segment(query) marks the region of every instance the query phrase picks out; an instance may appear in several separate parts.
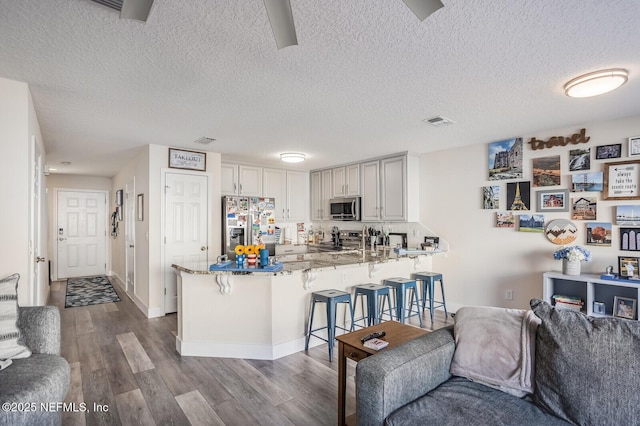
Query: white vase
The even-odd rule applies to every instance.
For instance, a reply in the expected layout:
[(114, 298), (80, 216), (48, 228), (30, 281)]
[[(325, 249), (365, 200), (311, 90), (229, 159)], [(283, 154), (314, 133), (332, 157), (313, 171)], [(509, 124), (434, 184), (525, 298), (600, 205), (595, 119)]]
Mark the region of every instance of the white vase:
[(575, 276), (580, 275), (581, 269), (581, 262), (579, 261), (571, 261), (564, 259), (563, 260), (563, 273), (566, 275), (570, 275)]

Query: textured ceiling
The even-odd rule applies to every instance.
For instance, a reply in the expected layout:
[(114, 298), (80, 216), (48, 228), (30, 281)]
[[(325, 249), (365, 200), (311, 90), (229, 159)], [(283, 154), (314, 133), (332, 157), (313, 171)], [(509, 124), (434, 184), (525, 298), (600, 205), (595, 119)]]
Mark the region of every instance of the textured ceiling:
[[(71, 161), (65, 172), (112, 176), (141, 145), (156, 144), (203, 150), (195, 141), (204, 135), (218, 140), (205, 149), (222, 153), (224, 158), (281, 167), (277, 157), (283, 151), (304, 151), (309, 159), (298, 168), (311, 169), (403, 151), (418, 153), (497, 140), (597, 120), (640, 115), (640, 1), (628, 0), (474, 0), (443, 0), (445, 6), (421, 23), (401, 0), (291, 0), (299, 44), (277, 51), (262, 0), (155, 0), (147, 24), (119, 19), (118, 13), (88, 0), (0, 0), (0, 77), (29, 82), (51, 167)], [(613, 66), (630, 70), (630, 81), (616, 92), (589, 99), (569, 99), (562, 92), (563, 83), (582, 73)], [(421, 121), (439, 114), (456, 121), (455, 125), (437, 128)]]

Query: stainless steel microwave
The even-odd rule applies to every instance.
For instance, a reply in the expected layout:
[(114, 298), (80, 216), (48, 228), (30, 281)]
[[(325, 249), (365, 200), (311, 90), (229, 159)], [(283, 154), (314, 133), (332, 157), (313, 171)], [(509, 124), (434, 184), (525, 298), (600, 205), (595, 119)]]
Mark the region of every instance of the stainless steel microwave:
[(332, 220), (341, 221), (360, 221), (360, 206), (361, 202), (360, 197), (355, 197), (351, 198), (339, 198), (330, 200), (330, 215)]

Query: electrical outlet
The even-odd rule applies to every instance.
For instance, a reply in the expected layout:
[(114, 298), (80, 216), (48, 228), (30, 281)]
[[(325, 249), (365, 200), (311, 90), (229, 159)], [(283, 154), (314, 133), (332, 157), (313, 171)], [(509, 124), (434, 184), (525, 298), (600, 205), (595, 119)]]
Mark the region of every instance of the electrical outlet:
[(505, 291), (505, 299), (508, 300), (513, 300), (513, 290), (509, 289)]

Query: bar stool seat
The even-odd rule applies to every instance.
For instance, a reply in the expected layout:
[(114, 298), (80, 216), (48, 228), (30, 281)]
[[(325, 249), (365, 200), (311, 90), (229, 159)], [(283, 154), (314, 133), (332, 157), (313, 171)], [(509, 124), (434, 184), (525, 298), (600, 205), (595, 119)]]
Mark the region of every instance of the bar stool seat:
[[(422, 310), (429, 309), (431, 321), (433, 324), (434, 309), (440, 307), (444, 307), (445, 317), (447, 317), (447, 312), (443, 279), (443, 274), (435, 272), (420, 272), (413, 274), (413, 278), (422, 282)], [(440, 282), (442, 301), (435, 300), (435, 284), (436, 280)], [(426, 302), (428, 299), (429, 305), (426, 309)]]
[[(305, 343), (305, 350), (308, 350), (310, 338), (312, 335), (328, 343), (329, 361), (331, 362), (333, 358), (333, 354), (335, 335), (335, 329), (338, 328), (347, 331), (354, 331), (354, 312), (352, 303), (351, 294), (343, 291), (331, 289), (311, 293), (310, 310), (308, 325), (308, 330)], [(349, 330), (336, 324), (336, 307), (338, 303), (348, 303), (351, 320), (351, 325)], [(319, 328), (313, 329), (313, 323), (315, 307), (316, 303), (326, 303), (327, 325)], [(313, 333), (327, 328), (328, 340)]]
[[(363, 328), (367, 326), (371, 326), (375, 324), (379, 324), (382, 318), (382, 311), (384, 311), (385, 299), (386, 299), (390, 319), (393, 319), (391, 308), (390, 287), (371, 283), (355, 286), (355, 292), (354, 305), (357, 306), (359, 296), (363, 306), (363, 316), (354, 320), (355, 325)], [(364, 316), (364, 299), (366, 296), (367, 310), (367, 317)], [(366, 320), (365, 325), (363, 326), (358, 325), (357, 322)], [(382, 297), (382, 302), (379, 301)]]
[[(384, 280), (384, 284), (394, 289), (395, 299), (396, 317), (399, 322), (403, 323), (411, 316), (417, 315), (419, 319), (420, 327), (423, 326), (421, 313), (419, 307), (419, 303), (416, 280), (397, 277)], [(408, 306), (408, 312), (407, 314), (406, 298), (409, 290), (411, 290), (410, 298)], [(415, 304), (416, 308), (416, 313), (412, 315), (412, 309)]]

